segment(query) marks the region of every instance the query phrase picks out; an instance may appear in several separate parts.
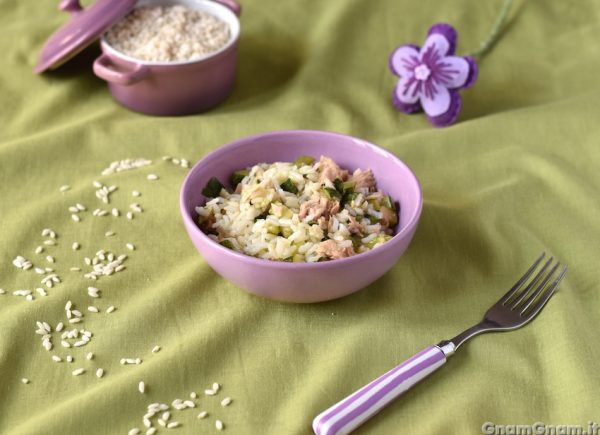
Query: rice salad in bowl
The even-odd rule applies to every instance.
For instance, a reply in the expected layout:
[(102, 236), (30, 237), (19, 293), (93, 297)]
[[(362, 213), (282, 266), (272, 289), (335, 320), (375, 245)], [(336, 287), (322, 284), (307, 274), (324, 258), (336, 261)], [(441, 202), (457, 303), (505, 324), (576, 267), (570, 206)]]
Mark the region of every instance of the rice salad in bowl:
[(233, 192), (228, 191), (217, 177), (210, 178), (202, 193), (209, 200), (203, 205), (195, 208), (200, 229), (213, 240), (230, 249), (251, 256), (268, 260), (292, 262), (319, 262), (349, 257), (375, 249), (390, 240), (398, 223), (398, 204), (389, 196), (377, 188), (376, 180), (371, 169), (357, 169), (352, 173), (342, 168), (331, 158), (322, 155), (317, 162), (312, 156), (300, 156), (293, 162), (260, 163), (234, 172), (229, 179)]

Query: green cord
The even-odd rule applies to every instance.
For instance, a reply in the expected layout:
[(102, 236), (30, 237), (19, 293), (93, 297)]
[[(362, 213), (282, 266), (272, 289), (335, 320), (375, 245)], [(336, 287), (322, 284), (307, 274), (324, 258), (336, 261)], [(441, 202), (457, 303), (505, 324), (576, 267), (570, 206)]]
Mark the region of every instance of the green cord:
[(487, 38), (480, 44), (479, 48), (469, 54), (470, 56), (477, 57), (482, 57), (490, 50), (497, 40), (500, 34), (500, 32), (505, 23), (511, 8), (513, 0), (505, 0), (501, 10)]

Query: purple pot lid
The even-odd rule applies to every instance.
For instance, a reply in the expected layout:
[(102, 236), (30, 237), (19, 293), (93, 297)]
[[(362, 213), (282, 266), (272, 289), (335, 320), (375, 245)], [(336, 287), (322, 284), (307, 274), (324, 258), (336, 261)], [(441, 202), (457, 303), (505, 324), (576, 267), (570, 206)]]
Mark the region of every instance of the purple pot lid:
[(62, 0), (59, 5), (59, 9), (71, 13), (71, 19), (62, 27), (57, 30), (46, 42), (42, 50), (37, 64), (34, 69), (37, 74), (49, 69), (55, 69), (73, 57), (96, 40), (110, 27), (121, 19), (134, 8), (137, 0), (98, 0), (84, 10), (78, 0)]

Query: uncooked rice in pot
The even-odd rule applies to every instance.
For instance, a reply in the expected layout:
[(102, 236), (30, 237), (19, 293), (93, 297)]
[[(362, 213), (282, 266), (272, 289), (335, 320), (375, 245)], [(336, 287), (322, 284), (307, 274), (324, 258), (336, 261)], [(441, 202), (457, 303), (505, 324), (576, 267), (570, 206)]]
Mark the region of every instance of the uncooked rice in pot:
[(332, 159), (322, 156), (316, 164), (312, 157), (302, 156), (294, 162), (263, 163), (233, 173), (230, 181), (235, 190), (231, 193), (213, 176), (202, 193), (209, 200), (202, 206), (196, 207), (199, 226), (210, 238), (228, 248), (255, 257), (271, 260), (299, 262), (313, 262), (339, 259), (365, 252), (377, 247), (391, 239), (398, 220), (397, 205), (393, 199), (377, 188), (375, 178), (371, 170), (356, 169), (353, 174), (339, 167)]
[(170, 62), (195, 60), (217, 51), (228, 43), (230, 39), (230, 30), (228, 24), (211, 14), (201, 11), (195, 10), (179, 5), (173, 6), (149, 6), (137, 8), (110, 29), (106, 35), (107, 42), (115, 49), (134, 58), (147, 61)]

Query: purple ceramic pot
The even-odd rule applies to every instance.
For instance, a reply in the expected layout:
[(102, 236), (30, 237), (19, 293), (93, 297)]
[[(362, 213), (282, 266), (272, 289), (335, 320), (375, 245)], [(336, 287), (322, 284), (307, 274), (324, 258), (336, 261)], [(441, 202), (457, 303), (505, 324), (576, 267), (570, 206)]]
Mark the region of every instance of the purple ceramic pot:
[[(372, 144), (356, 138), (334, 133), (315, 131), (280, 131), (244, 138), (224, 146), (206, 156), (193, 167), (183, 183), (180, 195), (180, 207), (185, 227), (194, 245), (210, 266), (219, 274), (236, 285), (252, 293), (272, 299), (290, 302), (315, 302), (338, 298), (364, 288), (387, 272), (398, 260), (408, 246), (417, 227), (422, 207), (422, 194), (418, 180), (409, 168), (393, 154)], [(223, 182), (227, 181), (233, 171), (262, 162), (291, 161), (302, 155), (310, 155), (317, 158), (322, 155), (331, 156), (341, 167), (353, 170), (359, 168), (373, 170), (379, 187), (400, 203), (400, 221), (394, 237), (386, 243), (368, 252), (343, 259), (316, 263), (293, 263), (272, 261), (254, 258), (228, 249), (210, 239), (197, 227), (195, 207), (207, 201), (201, 191), (211, 177), (215, 176)]]
[(229, 42), (218, 51), (198, 60), (179, 62), (154, 62), (138, 60), (119, 52), (109, 45), (105, 38), (101, 39), (102, 54), (95, 60), (93, 67), (95, 74), (108, 82), (109, 89), (116, 100), (123, 105), (138, 112), (155, 115), (186, 115), (204, 111), (222, 102), (232, 91), (235, 78), (237, 51), (240, 28), (238, 16), (242, 8), (233, 0), (142, 0), (136, 6), (180, 4), (190, 8), (211, 13), (226, 22), (230, 29), (231, 36)]

